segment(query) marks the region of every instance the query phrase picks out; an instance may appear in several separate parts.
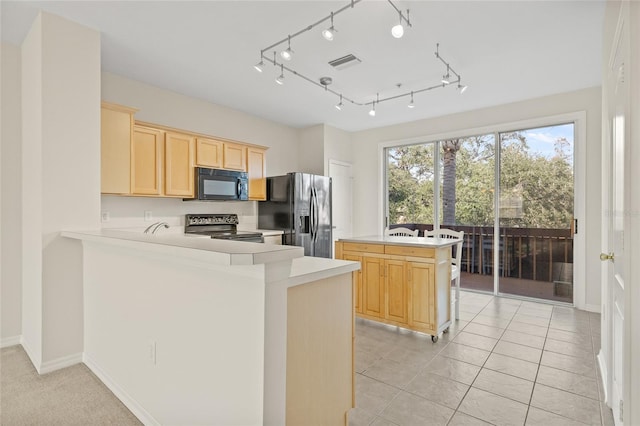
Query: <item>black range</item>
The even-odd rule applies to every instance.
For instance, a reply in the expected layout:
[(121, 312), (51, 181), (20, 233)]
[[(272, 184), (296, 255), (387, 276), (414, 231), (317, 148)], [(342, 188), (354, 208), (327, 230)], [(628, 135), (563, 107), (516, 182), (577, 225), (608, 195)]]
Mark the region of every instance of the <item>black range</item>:
[(185, 217), (185, 234), (191, 234), (208, 235), (215, 239), (221, 239), (252, 242), (264, 242), (263, 236), (261, 232), (241, 231), (237, 231), (238, 217), (236, 214), (187, 214)]

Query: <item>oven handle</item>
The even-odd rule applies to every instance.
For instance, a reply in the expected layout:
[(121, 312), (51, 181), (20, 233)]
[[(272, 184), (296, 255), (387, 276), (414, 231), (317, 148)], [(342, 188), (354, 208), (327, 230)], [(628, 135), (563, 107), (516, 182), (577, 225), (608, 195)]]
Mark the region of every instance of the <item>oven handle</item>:
[(242, 182), (240, 178), (237, 179), (236, 192), (236, 198), (240, 199), (242, 187)]

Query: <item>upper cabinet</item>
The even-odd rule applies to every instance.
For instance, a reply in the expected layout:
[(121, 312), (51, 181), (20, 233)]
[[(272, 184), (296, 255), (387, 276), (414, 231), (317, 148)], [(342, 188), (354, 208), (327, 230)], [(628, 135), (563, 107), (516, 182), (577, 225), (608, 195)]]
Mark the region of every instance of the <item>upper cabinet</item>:
[(233, 143), (225, 142), (223, 145), (223, 168), (232, 170), (245, 171), (247, 170), (246, 157), (246, 153), (247, 147), (242, 145)]
[(248, 188), (248, 196), (250, 200), (266, 200), (266, 177), (265, 154), (265, 149), (250, 147), (247, 150), (247, 171), (249, 183)]
[(103, 102), (101, 112), (101, 192), (111, 194), (130, 194), (130, 184), (131, 144), (133, 133), (135, 109)]
[(223, 148), (223, 142), (218, 140), (198, 137), (196, 140), (196, 165), (200, 167), (218, 168), (222, 168)]
[(105, 194), (192, 198), (194, 194), (195, 175), (194, 167), (220, 168), (247, 172), (249, 179), (249, 200), (266, 200), (265, 154), (266, 148), (257, 146), (229, 141), (155, 124), (142, 122), (134, 120), (135, 109), (103, 102), (101, 113), (101, 192)]

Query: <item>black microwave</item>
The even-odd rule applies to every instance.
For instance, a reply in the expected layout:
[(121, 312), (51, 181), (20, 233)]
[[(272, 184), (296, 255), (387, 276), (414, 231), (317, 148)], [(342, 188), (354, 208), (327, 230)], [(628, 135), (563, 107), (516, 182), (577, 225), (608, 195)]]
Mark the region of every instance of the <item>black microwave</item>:
[(205, 168), (199, 168), (195, 167), (195, 198), (184, 200), (221, 201), (243, 201), (248, 200), (248, 177), (246, 172)]

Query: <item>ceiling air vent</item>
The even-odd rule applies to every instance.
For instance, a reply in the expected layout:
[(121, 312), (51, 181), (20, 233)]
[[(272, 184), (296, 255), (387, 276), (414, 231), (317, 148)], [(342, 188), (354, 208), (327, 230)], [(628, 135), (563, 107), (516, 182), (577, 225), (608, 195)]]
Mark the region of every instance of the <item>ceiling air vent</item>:
[(352, 53), (328, 62), (331, 66), (338, 70), (342, 70), (351, 66), (356, 65), (362, 62), (359, 58), (355, 57)]

